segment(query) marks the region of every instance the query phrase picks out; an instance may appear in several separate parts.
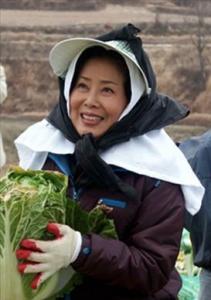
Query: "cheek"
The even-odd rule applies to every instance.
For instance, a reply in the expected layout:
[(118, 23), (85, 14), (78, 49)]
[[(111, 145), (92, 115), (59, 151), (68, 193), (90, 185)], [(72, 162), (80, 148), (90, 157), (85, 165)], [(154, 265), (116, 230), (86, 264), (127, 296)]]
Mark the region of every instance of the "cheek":
[(110, 123), (116, 123), (114, 122), (118, 121), (119, 117), (120, 116), (122, 111), (119, 111), (121, 110), (114, 108), (116, 107), (112, 108), (112, 105), (107, 112), (108, 119), (106, 120), (109, 120)]
[(127, 106), (127, 102), (125, 100), (124, 104), (123, 102), (118, 102), (118, 105), (117, 103), (114, 105), (109, 107), (110, 115), (112, 118), (113, 119), (117, 121), (122, 113), (126, 107)]

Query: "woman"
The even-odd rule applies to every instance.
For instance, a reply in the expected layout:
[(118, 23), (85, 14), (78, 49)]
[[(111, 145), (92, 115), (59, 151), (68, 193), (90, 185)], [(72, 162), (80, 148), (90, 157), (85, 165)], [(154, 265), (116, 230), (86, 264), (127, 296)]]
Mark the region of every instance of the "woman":
[(203, 189), (182, 154), (162, 128), (186, 116), (188, 111), (181, 105), (165, 96), (157, 94), (155, 77), (148, 58), (142, 47), (141, 41), (136, 35), (139, 30), (130, 24), (117, 31), (111, 32), (96, 39), (82, 38), (69, 39), (56, 44), (50, 54), (50, 63), (60, 82), (60, 98), (59, 103), (46, 119), (32, 126), (16, 140), (21, 166), (25, 168), (58, 170), (63, 172), (69, 176), (69, 191), (72, 198), (78, 201), (82, 208), (88, 211), (100, 204), (109, 218), (114, 220), (119, 240), (107, 239), (91, 233), (85, 236), (69, 227), (61, 224), (51, 224), (49, 230), (55, 233), (59, 239), (50, 242), (29, 240), (24, 241), (22, 246), (27, 249), (25, 258), (37, 263), (33, 265), (20, 264), (19, 269), (25, 273), (38, 273), (32, 285), (36, 287), (58, 270), (71, 264), (75, 270), (82, 273), (85, 277), (83, 284), (71, 293), (71, 299), (129, 299), (176, 299), (181, 285), (180, 279), (174, 267), (179, 248), (184, 218), (184, 204), (192, 215), (198, 211), (203, 193)]

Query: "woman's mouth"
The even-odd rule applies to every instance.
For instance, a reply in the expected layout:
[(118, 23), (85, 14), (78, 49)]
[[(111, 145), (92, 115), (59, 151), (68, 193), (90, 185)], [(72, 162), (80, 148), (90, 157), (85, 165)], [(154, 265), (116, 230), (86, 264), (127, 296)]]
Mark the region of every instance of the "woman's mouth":
[(80, 115), (84, 123), (88, 125), (96, 125), (101, 121), (103, 120), (103, 117), (97, 115), (84, 113), (81, 113)]

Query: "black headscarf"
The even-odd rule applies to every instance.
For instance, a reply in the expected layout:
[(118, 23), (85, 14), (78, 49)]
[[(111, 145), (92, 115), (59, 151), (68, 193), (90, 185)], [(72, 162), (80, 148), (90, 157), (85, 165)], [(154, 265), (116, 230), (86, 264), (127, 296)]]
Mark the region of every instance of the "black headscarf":
[(144, 94), (131, 111), (119, 121), (112, 126), (106, 133), (97, 139), (90, 134), (80, 136), (74, 127), (68, 115), (66, 103), (64, 96), (64, 80), (59, 78), (60, 97), (59, 102), (54, 108), (47, 118), (49, 122), (63, 133), (66, 138), (75, 144), (75, 154), (76, 162), (82, 171), (83, 176), (80, 176), (82, 184), (94, 184), (99, 187), (104, 187), (108, 188), (112, 191), (120, 191), (133, 199), (135, 192), (133, 188), (121, 181), (117, 175), (113, 171), (111, 167), (100, 158), (99, 153), (117, 144), (128, 141), (132, 137), (142, 135), (152, 130), (162, 128), (179, 120), (188, 115), (189, 111), (183, 105), (164, 95), (156, 93), (156, 79), (149, 59), (142, 46), (142, 40), (136, 35), (141, 31), (130, 23), (119, 30), (112, 31), (107, 34), (95, 38), (102, 41), (120, 40), (128, 43), (147, 79), (151, 90), (150, 94)]

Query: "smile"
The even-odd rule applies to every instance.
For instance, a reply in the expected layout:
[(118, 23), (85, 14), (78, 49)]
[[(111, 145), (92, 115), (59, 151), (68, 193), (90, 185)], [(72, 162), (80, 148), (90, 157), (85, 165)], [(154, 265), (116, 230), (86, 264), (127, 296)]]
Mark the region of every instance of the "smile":
[(85, 121), (93, 123), (97, 123), (102, 120), (103, 120), (103, 117), (91, 114), (82, 113), (81, 116), (81, 118)]

